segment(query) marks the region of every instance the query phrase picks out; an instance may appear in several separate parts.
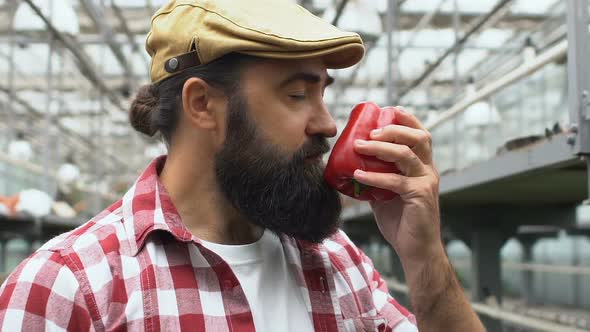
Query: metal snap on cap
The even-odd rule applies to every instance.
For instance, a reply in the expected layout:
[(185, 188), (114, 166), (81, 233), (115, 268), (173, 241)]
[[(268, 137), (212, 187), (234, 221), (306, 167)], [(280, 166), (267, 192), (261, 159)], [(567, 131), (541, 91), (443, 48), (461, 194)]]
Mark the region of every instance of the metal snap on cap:
[(177, 70), (179, 66), (179, 62), (177, 58), (175, 57), (170, 59), (166, 62), (165, 68), (166, 70), (167, 71), (171, 73)]

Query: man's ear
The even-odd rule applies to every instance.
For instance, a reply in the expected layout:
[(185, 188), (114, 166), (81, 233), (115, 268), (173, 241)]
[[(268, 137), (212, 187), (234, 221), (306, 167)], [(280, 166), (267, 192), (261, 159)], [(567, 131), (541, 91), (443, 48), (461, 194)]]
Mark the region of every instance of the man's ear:
[(203, 80), (199, 78), (194, 77), (190, 78), (184, 83), (182, 93), (182, 109), (186, 118), (191, 124), (193, 126), (204, 129), (214, 130), (220, 126), (218, 113), (216, 115), (216, 105), (219, 104), (215, 101), (220, 98), (219, 92), (216, 91)]

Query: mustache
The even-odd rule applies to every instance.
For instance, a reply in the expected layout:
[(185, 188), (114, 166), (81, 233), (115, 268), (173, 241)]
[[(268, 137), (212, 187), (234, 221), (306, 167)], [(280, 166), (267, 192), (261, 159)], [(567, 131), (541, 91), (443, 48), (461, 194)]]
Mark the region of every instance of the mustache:
[(322, 155), (330, 151), (331, 147), (328, 141), (325, 137), (317, 135), (319, 136), (312, 136), (295, 154), (294, 159), (299, 160), (303, 160), (309, 157), (318, 155)]

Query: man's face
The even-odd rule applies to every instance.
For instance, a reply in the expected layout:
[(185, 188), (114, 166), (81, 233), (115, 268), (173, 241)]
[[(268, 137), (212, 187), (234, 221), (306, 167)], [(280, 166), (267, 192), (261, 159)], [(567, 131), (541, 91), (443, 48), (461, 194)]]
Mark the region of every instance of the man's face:
[(328, 81), (325, 69), (321, 63), (312, 61), (288, 62), (293, 66), (286, 66), (281, 61), (253, 65), (244, 71), (241, 91), (231, 98), (228, 104), (227, 131), (224, 145), (215, 158), (216, 177), (220, 190), (234, 207), (251, 222), (275, 232), (318, 243), (338, 229), (341, 208), (340, 195), (323, 180), (324, 166), (319, 157), (330, 150), (326, 137), (335, 136), (335, 125), (323, 103), (323, 91)]

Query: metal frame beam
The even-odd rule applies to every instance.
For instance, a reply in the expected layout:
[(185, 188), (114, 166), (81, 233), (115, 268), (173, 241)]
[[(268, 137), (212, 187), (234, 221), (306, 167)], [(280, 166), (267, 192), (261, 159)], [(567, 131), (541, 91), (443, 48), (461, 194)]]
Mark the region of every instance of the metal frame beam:
[(125, 56), (122, 51), (121, 46), (113, 37), (114, 33), (112, 27), (106, 24), (104, 12), (97, 6), (96, 6), (92, 0), (79, 0), (81, 5), (101, 33), (104, 41), (107, 44), (122, 68), (127, 79), (131, 82), (133, 79), (133, 73)]
[[(14, 91), (45, 91), (46, 87), (45, 78), (41, 76), (36, 75), (34, 76), (21, 76), (18, 81), (15, 82), (14, 87)], [(70, 77), (62, 82), (57, 83), (52, 87), (56, 91), (66, 92), (75, 91), (91, 91), (83, 86), (85, 85), (91, 86), (85, 78), (78, 76), (74, 77)], [(121, 86), (126, 83), (126, 78), (119, 76), (114, 77), (112, 76), (103, 77), (104, 81), (108, 86), (117, 87)]]
[(345, 8), (348, 2), (348, 0), (341, 0), (338, 5), (336, 9), (336, 13), (331, 23), (332, 25), (337, 26), (339, 20), (344, 11)]
[(132, 47), (133, 52), (140, 56), (144, 60), (147, 70), (149, 70), (149, 62), (145, 58), (141, 52), (141, 49), (129, 27), (123, 14), (121, 8), (116, 5), (114, 1), (113, 1), (111, 6), (115, 15), (118, 19), (122, 29), (127, 37), (128, 41)]
[(568, 144), (566, 135), (556, 136), (549, 140), (526, 149), (521, 149), (508, 152), (489, 160), (460, 171), (447, 174), (441, 177), (440, 186), (440, 195), (442, 196), (446, 194), (500, 180), (509, 177), (542, 169), (558, 167), (563, 167), (580, 163), (579, 159), (573, 155), (571, 146)]
[[(60, 132), (66, 135), (75, 141), (82, 143), (82, 146), (86, 147), (89, 152), (91, 153), (95, 152), (98, 147), (92, 141), (85, 137), (79, 134), (74, 132), (60, 123), (59, 121), (53, 121), (52, 123), (58, 128)], [(43, 119), (43, 112), (39, 111), (25, 100), (15, 95), (14, 94), (13, 100), (22, 107), (29, 113), (38, 119)], [(120, 159), (115, 155), (111, 155), (107, 153), (106, 156), (118, 165), (118, 167), (123, 167), (123, 169), (127, 169), (127, 163)], [(10, 89), (0, 86), (0, 92), (10, 95)]]
[(395, 84), (393, 76), (394, 64), (393, 57), (394, 59), (394, 33), (396, 26), (396, 16), (398, 9), (396, 5), (396, 0), (388, 0), (387, 5), (387, 12), (385, 25), (387, 30), (385, 31), (387, 39), (386, 40), (387, 49), (386, 64), (386, 73), (385, 82), (386, 92), (385, 99), (387, 105), (393, 105), (393, 96), (395, 92)]
[[(42, 31), (44, 32), (36, 33), (33, 35), (22, 35), (24, 34), (16, 35), (0, 35), (0, 44), (6, 44), (10, 43), (12, 38), (18, 44), (47, 44), (47, 35), (51, 33), (50, 31), (49, 33)], [(76, 36), (76, 43), (81, 46), (101, 44), (104, 44), (104, 37), (100, 34), (90, 33), (87, 33)], [(116, 34), (112, 36), (116, 44), (117, 43), (123, 43), (127, 41), (128, 37), (123, 34)]]
[[(146, 34), (149, 30), (149, 17), (155, 12), (155, 8), (145, 7), (125, 7), (119, 6), (130, 30), (134, 34)], [(505, 22), (508, 24), (526, 26), (530, 23), (546, 18), (546, 15), (518, 13), (508, 16)], [(400, 16), (399, 27), (405, 29), (415, 26), (415, 22), (427, 12), (413, 11), (407, 12)], [(433, 20), (431, 24), (437, 28), (451, 27), (452, 23), (452, 13), (444, 12), (439, 12)], [(0, 6), (0, 34), (9, 32), (8, 23), (11, 16), (6, 7), (3, 10)], [(90, 17), (83, 15), (80, 22), (82, 33), (92, 33), (94, 26)], [(120, 29), (116, 28), (118, 20), (108, 9), (105, 13), (105, 21), (107, 25), (114, 27), (114, 32), (124, 32)], [(467, 23), (481, 14), (474, 12), (462, 12), (462, 23)], [(309, 9), (317, 15), (321, 15), (322, 11), (315, 8), (311, 8), (304, 3), (305, 7)]]
[(528, 76), (544, 67), (548, 63), (555, 61), (565, 56), (568, 48), (568, 42), (564, 40), (536, 57), (530, 61), (524, 63), (514, 70), (506, 74), (497, 80), (492, 82), (480, 89), (472, 96), (467, 96), (448, 110), (444, 112), (434, 121), (426, 124), (427, 130), (433, 130), (460, 113), (465, 111), (468, 107), (486, 98), (496, 92), (501, 90), (507, 86), (523, 78)]
[[(489, 61), (483, 61), (473, 66), (470, 71), (478, 70), (483, 67), (484, 73), (478, 75), (478, 81), (483, 81), (500, 76), (503, 71), (498, 67), (505, 68), (516, 68), (521, 61), (521, 57), (515, 55), (520, 53), (525, 46), (525, 39), (520, 32), (529, 32), (529, 36), (533, 36), (534, 34), (544, 30), (551, 20), (556, 18), (552, 16), (548, 16), (545, 20), (538, 23), (533, 27), (529, 27), (526, 29), (519, 28), (514, 30), (515, 32), (513, 37), (507, 40), (505, 44), (512, 44), (519, 43), (519, 47), (514, 49), (515, 52), (511, 54), (495, 53), (495, 61), (491, 61), (490, 57), (486, 57)], [(537, 52), (544, 51), (555, 43), (563, 39), (566, 35), (566, 28), (564, 19), (564, 25), (553, 30), (546, 39), (540, 40), (535, 40)], [(549, 8), (550, 13), (559, 11), (560, 2), (557, 2)], [(498, 50), (503, 51), (500, 47)]]
[(407, 43), (398, 49), (398, 57), (408, 48), (412, 47), (418, 33), (419, 32), (429, 25), (432, 20), (437, 14), (441, 8), (448, 0), (440, 0), (437, 6), (430, 11), (425, 13), (417, 24), (412, 30), (408, 39)]
[(446, 59), (453, 53), (458, 51), (467, 40), (483, 27), (505, 7), (513, 2), (515, 0), (500, 0), (496, 6), (492, 10), (482, 17), (466, 32), (464, 36), (460, 39), (444, 53), (434, 62), (426, 68), (424, 72), (407, 87), (402, 90), (398, 96), (400, 99), (427, 79), (443, 62)]
[[(47, 175), (55, 179), (57, 179), (56, 171), (52, 170), (48, 170), (39, 165), (26, 161), (14, 160), (0, 153), (0, 162), (6, 163), (16, 167), (22, 168), (28, 171), (38, 175)], [(102, 198), (110, 200), (116, 200), (119, 198), (116, 195), (102, 192), (97, 192), (96, 190), (83, 186), (77, 186), (77, 189), (89, 193), (95, 193), (101, 195)]]
[(114, 105), (122, 111), (127, 113), (127, 108), (123, 106), (123, 104), (119, 96), (114, 92), (108, 88), (100, 76), (95, 70), (95, 66), (89, 57), (80, 46), (76, 43), (75, 39), (63, 34), (57, 30), (49, 20), (33, 2), (32, 0), (24, 0), (43, 21), (56, 40), (66, 47), (74, 56), (78, 60), (76, 63), (82, 74), (90, 80), (101, 92), (105, 93), (113, 105)]
[(568, 39), (570, 43), (568, 50), (568, 78), (570, 113), (570, 120), (577, 128), (577, 137), (574, 148), (576, 154), (590, 155), (590, 43), (590, 0), (567, 0), (568, 22)]

